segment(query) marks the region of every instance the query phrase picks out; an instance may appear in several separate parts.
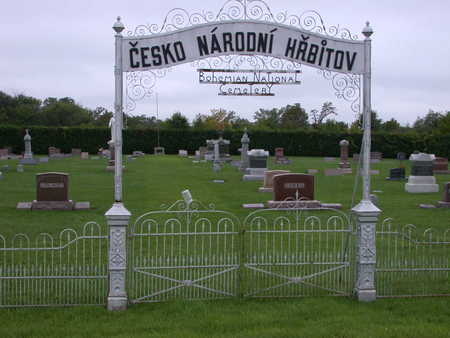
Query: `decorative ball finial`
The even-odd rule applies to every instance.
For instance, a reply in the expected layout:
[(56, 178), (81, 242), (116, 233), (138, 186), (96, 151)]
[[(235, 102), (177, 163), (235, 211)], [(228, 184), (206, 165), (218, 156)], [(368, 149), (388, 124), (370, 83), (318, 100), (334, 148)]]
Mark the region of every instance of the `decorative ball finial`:
[(113, 28), (116, 33), (120, 34), (124, 29), (125, 28), (122, 22), (121, 21), (121, 17), (119, 16), (118, 15), (117, 20), (114, 24), (112, 28)]
[(373, 30), (370, 25), (369, 21), (367, 21), (366, 24), (367, 25), (363, 28), (362, 33), (366, 38), (371, 38), (369, 37), (373, 34)]

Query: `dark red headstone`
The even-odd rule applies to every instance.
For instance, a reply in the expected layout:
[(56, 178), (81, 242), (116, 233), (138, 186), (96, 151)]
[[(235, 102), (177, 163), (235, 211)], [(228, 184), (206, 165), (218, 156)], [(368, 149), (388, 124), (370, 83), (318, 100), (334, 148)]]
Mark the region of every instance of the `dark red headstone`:
[(440, 157), (436, 157), (434, 161), (433, 162), (433, 171), (447, 171), (448, 169), (448, 159), (446, 158)]
[(275, 156), (278, 157), (284, 157), (284, 148), (275, 148)]
[(37, 190), (37, 201), (69, 201), (69, 191), (68, 187), (69, 181), (69, 175), (65, 173), (49, 172), (49, 173), (36, 174)]
[(445, 183), (444, 188), (444, 192), (443, 201), (449, 203), (450, 201), (450, 182), (446, 182), (448, 183)]
[(305, 174), (281, 174), (273, 177), (274, 201), (283, 201), (289, 199), (303, 199), (314, 200), (314, 176)]

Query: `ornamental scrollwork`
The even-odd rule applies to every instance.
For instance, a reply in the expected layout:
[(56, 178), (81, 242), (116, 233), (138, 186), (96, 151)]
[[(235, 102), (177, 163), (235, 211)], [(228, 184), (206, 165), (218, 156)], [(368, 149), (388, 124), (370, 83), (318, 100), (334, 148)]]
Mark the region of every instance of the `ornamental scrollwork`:
[(374, 289), (375, 285), (375, 268), (371, 265), (361, 265), (359, 269), (357, 287), (360, 290), (365, 290)]
[(358, 75), (333, 72), (325, 70), (318, 70), (319, 74), (324, 78), (331, 81), (332, 86), (335, 93), (336, 98), (345, 100), (350, 103), (351, 110), (356, 113), (360, 113), (361, 81), (361, 77)]
[(145, 35), (149, 35), (168, 32), (200, 24), (234, 20), (248, 20), (265, 21), (292, 26), (296, 26), (304, 30), (338, 38), (353, 40), (359, 39), (357, 35), (350, 32), (349, 28), (343, 28), (338, 25), (326, 26), (321, 16), (317, 11), (311, 10), (306, 11), (299, 15), (289, 14), (285, 11), (274, 15), (266, 2), (262, 0), (227, 0), (215, 16), (212, 11), (205, 11), (190, 13), (186, 10), (181, 8), (175, 8), (169, 11), (161, 25), (155, 24), (139, 25), (133, 30), (127, 31), (127, 35), (136, 37)]
[[(292, 26), (311, 32), (322, 34), (326, 36), (351, 40), (355, 40), (359, 38), (349, 30), (338, 25), (326, 26), (320, 14), (313, 10), (306, 11), (299, 15), (290, 14), (285, 11), (274, 15), (267, 3), (262, 0), (227, 0), (216, 14), (210, 11), (190, 12), (182, 8), (174, 8), (168, 12), (162, 24), (144, 24), (136, 26), (133, 30), (128, 30), (126, 34), (130, 37), (136, 37), (170, 32), (192, 26), (202, 24), (235, 20), (250, 20), (270, 22)], [(249, 66), (256, 70), (299, 70), (302, 66), (298, 63), (273, 57), (254, 55), (229, 55), (194, 61), (191, 65), (197, 68), (241, 69)], [(158, 79), (164, 77), (172, 68), (167, 68), (162, 70), (126, 73), (126, 111), (133, 111), (136, 106), (136, 102), (149, 97), (153, 94), (155, 85)], [(356, 75), (336, 73), (325, 71), (320, 71), (325, 79), (331, 81), (336, 97), (350, 103), (352, 112), (360, 112), (360, 77)]]
[(125, 293), (126, 292), (125, 287), (125, 271), (112, 271), (110, 276), (111, 286), (110, 290), (111, 294), (110, 296), (119, 296)]
[(130, 72), (126, 74), (126, 111), (133, 111), (136, 106), (136, 102), (141, 100), (145, 98), (149, 98), (153, 93), (154, 89), (157, 79), (165, 76), (170, 70), (170, 68), (153, 71), (146, 71)]
[(110, 248), (110, 268), (123, 268), (126, 266), (125, 237), (125, 229), (116, 228), (116, 229), (111, 230), (111, 236), (110, 234), (111, 239)]

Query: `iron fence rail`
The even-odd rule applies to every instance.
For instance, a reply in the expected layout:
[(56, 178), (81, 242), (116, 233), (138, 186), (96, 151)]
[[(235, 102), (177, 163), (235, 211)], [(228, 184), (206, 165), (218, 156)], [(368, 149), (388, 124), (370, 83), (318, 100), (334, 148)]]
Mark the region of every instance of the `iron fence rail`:
[[(140, 216), (131, 227), (128, 236), (128, 281), (127, 286), (130, 303), (165, 301), (171, 299), (211, 299), (235, 297), (270, 298), (313, 296), (347, 296), (352, 294), (355, 282), (356, 233), (353, 220), (337, 210), (264, 209), (252, 212), (242, 221), (233, 214), (208, 208), (184, 208), (174, 205), (165, 210), (151, 212)], [(88, 222), (79, 233), (72, 229), (65, 229), (57, 236), (42, 233), (32, 241), (27, 235), (17, 234), (9, 240), (0, 235), (0, 307), (58, 306), (81, 305), (105, 305), (108, 291), (108, 250), (109, 240), (105, 230), (98, 223)], [(376, 275), (377, 297), (450, 296), (450, 229), (442, 233), (428, 229), (420, 234), (413, 225), (395, 226), (392, 219), (386, 219), (377, 227), (376, 236), (377, 252)]]
[(0, 236), (0, 307), (55, 306), (84, 305), (101, 305), (106, 304), (108, 278), (107, 263), (107, 256), (108, 238), (99, 224), (94, 222), (84, 224), (80, 236), (74, 229), (65, 229), (56, 237), (46, 233), (38, 235), (33, 241), (25, 234), (18, 234), (12, 237), (9, 243), (5, 237)]
[(450, 296), (450, 229), (438, 234), (430, 228), (421, 233), (413, 225), (409, 224), (403, 227), (393, 224), (393, 220), (389, 218), (382, 222), (376, 233), (377, 239), (377, 263), (376, 272), (377, 296), (381, 298), (386, 297), (443, 296)]
[[(175, 298), (190, 299), (212, 299), (226, 297), (288, 297), (319, 295), (349, 295), (353, 286), (353, 238), (353, 228), (350, 220), (343, 213), (326, 209), (307, 212), (292, 208), (282, 209), (268, 209), (249, 214), (242, 224), (237, 217), (227, 212), (208, 209), (182, 207), (173, 205), (165, 211), (150, 212), (140, 217), (132, 227), (129, 236), (129, 293), (131, 302), (156, 302)], [(322, 216), (311, 216), (318, 211)]]

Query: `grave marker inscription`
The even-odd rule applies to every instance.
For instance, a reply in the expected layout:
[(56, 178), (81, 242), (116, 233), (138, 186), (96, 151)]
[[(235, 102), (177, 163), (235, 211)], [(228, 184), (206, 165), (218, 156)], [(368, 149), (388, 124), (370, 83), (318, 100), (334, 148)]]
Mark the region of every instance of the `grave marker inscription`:
[(69, 173), (49, 172), (47, 173), (41, 173), (36, 175), (36, 200), (32, 204), (32, 210), (72, 210), (74, 206), (74, 202), (69, 199)]

